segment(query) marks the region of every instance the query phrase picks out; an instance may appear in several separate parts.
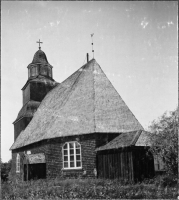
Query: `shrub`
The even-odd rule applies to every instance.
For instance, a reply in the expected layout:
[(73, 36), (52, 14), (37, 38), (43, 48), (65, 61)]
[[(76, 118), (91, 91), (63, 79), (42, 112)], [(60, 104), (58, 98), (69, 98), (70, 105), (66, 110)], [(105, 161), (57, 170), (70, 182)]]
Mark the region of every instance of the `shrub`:
[(178, 107), (176, 110), (168, 113), (164, 113), (158, 120), (154, 120), (150, 126), (149, 128), (151, 132), (150, 139), (151, 146), (150, 150), (153, 154), (158, 156), (159, 157), (163, 160), (165, 164), (165, 168), (167, 172), (168, 173), (173, 174), (177, 174), (178, 172), (178, 131), (177, 131), (179, 127), (178, 124)]
[(173, 187), (177, 185), (177, 176), (175, 175), (169, 175), (167, 174), (162, 176), (158, 176), (154, 179), (154, 183), (156, 186), (167, 187), (165, 186), (172, 187)]
[[(18, 182), (13, 181), (2, 184), (2, 199), (47, 199), (160, 199), (162, 198), (173, 199), (177, 197), (177, 185), (168, 186), (167, 191), (165, 187), (160, 187), (159, 185), (153, 184), (140, 183), (136, 184), (121, 184), (121, 181), (116, 180), (94, 179), (67, 179), (65, 180), (56, 179), (52, 180), (40, 180), (24, 182), (18, 180)], [(159, 179), (155, 179), (154, 182)]]

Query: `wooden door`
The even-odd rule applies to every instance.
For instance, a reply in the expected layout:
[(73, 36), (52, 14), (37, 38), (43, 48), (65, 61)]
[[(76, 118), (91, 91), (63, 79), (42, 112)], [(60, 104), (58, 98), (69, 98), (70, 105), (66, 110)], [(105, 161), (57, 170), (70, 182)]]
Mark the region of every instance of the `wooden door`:
[(98, 178), (115, 179), (125, 180), (129, 181), (133, 181), (133, 169), (132, 152), (125, 152), (119, 151), (114, 153), (109, 152), (105, 154), (106, 153), (98, 153), (97, 156), (97, 172)]

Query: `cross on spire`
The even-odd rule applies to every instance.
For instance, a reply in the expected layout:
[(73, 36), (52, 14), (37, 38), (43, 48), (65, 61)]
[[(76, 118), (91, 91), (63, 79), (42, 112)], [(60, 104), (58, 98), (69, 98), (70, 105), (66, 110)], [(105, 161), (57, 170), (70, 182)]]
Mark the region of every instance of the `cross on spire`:
[(39, 51), (41, 49), (40, 44), (40, 43), (44, 43), (42, 42), (40, 42), (40, 38), (38, 42), (35, 43), (39, 43)]

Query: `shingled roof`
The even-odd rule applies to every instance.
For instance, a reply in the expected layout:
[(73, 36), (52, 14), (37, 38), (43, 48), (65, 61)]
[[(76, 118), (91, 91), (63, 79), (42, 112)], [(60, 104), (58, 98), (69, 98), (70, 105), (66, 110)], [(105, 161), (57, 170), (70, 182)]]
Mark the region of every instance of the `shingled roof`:
[(54, 80), (53, 78), (49, 77), (48, 78), (41, 75), (38, 75), (34, 77), (29, 77), (29, 78), (23, 87), (22, 89), (23, 91), (25, 87), (26, 89), (27, 84), (30, 82), (39, 82), (37, 83), (41, 82), (47, 84), (55, 86), (54, 87), (59, 84), (59, 83)]
[(68, 78), (49, 92), (41, 103), (33, 118), (24, 131), (20, 133), (14, 144), (12, 145), (11, 150), (25, 146), (42, 140), (59, 137), (76, 135), (94, 133), (115, 133), (128, 132), (138, 130), (143, 130), (143, 128), (117, 92), (102, 70), (97, 62), (93, 59), (83, 66)]
[(136, 146), (150, 146), (149, 139), (149, 133), (143, 130), (137, 130), (139, 131), (135, 131), (124, 133), (122, 133), (111, 141), (105, 145), (100, 147), (95, 150), (97, 151), (108, 150), (113, 149), (117, 149), (125, 147)]
[(14, 123), (23, 117), (33, 117), (33, 116), (40, 104), (40, 102), (31, 100), (32, 101), (27, 102), (21, 109), (18, 114), (17, 118), (16, 119), (13, 123)]
[(47, 58), (45, 54), (42, 50), (38, 50), (35, 54), (33, 59), (32, 64), (40, 63), (43, 64), (49, 64)]

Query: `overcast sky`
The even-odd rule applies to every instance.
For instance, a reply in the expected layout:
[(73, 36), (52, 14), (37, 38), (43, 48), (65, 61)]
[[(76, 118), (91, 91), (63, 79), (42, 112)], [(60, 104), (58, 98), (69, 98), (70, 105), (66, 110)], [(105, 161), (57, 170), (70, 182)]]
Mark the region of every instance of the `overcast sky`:
[(91, 45), (91, 38), (90, 34), (94, 33), (94, 57), (125, 102), (136, 117), (146, 130), (152, 121), (157, 118), (166, 111), (174, 110), (177, 105), (178, 86), (177, 82), (178, 66), (178, 51), (177, 47), (178, 43), (177, 37), (178, 33), (177, 10), (177, 1), (158, 1), (154, 2), (138, 1), (100, 1), (96, 2), (78, 1), (15, 1), (1, 1), (1, 73), (2, 77), (1, 82), (1, 155), (3, 162), (8, 161), (11, 157), (11, 153), (9, 149), (13, 143), (14, 137), (14, 128), (12, 124), (16, 117), (22, 106), (22, 93), (21, 89), (27, 81), (28, 76), (27, 67), (32, 61), (34, 55), (38, 48), (38, 44), (36, 43), (39, 39), (43, 42), (42, 49), (45, 53), (50, 64), (54, 67), (53, 72), (54, 78), (57, 82), (61, 82), (83, 65), (85, 61), (86, 53), (90, 53), (90, 58), (92, 58)]

